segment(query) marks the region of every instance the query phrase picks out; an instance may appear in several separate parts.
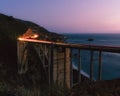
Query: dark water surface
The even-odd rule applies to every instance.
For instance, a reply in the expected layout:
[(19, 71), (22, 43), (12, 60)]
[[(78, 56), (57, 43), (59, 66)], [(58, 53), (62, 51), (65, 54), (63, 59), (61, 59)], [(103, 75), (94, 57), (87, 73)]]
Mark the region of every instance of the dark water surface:
[[(66, 41), (70, 43), (81, 44), (88, 44), (101, 45), (116, 46), (120, 46), (120, 34), (63, 34), (67, 37)], [(119, 53), (115, 53), (106, 52), (102, 53), (102, 79), (104, 80), (108, 80), (113, 79), (120, 78), (120, 55)], [(89, 75), (90, 71), (90, 51), (88, 51), (82, 50), (81, 55), (82, 71)], [(98, 68), (98, 52), (96, 51), (93, 53), (95, 54), (94, 57), (94, 78), (97, 79), (98, 77), (98, 70), (97, 72)], [(77, 60), (75, 59), (73, 61), (75, 66), (76, 65), (77, 67)], [(92, 41), (88, 41), (89, 38), (91, 38), (94, 40)]]

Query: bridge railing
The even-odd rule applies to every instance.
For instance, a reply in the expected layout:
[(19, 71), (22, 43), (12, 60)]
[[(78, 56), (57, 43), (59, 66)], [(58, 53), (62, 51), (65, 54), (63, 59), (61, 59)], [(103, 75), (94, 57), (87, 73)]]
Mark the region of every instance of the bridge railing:
[[(82, 67), (81, 60), (82, 54), (81, 54), (83, 50), (85, 50), (89, 51), (90, 55), (89, 66), (90, 64), (89, 70), (89, 74), (88, 78), (91, 80), (94, 80), (94, 59), (95, 55), (94, 52), (98, 52), (98, 71), (98, 80), (101, 80), (102, 78), (102, 55), (104, 52), (119, 53), (120, 53), (120, 47), (106, 46), (87, 45), (77, 44), (61, 43), (45, 41), (35, 40), (28, 39), (24, 39), (23, 41), (19, 41), (18, 39), (19, 44), (18, 45), (18, 54), (23, 54), (19, 52), (24, 52), (19, 50), (21, 50), (20, 45), (21, 47), (20, 42), (21, 42), (22, 45), (22, 42), (29, 44), (33, 44), (35, 48), (39, 54), (42, 54), (42, 56), (39, 55), (40, 59), (44, 61), (44, 65), (48, 67), (44, 67), (49, 71), (47, 71), (49, 84), (53, 83), (54, 82), (65, 85), (67, 82), (67, 86), (72, 87), (76, 84), (81, 82), (83, 74), (81, 73)], [(75, 70), (73, 63), (75, 60), (77, 63), (77, 67), (76, 71), (77, 73), (76, 75), (78, 76), (74, 76), (73, 71), (74, 68)], [(19, 64), (23, 60), (21, 56), (23, 55), (19, 56), (18, 55)], [(74, 78), (77, 78), (78, 80), (77, 79), (74, 83)], [(20, 61), (19, 59), (20, 57)], [(25, 46), (24, 47), (25, 49)], [(36, 46), (38, 47), (35, 47)]]

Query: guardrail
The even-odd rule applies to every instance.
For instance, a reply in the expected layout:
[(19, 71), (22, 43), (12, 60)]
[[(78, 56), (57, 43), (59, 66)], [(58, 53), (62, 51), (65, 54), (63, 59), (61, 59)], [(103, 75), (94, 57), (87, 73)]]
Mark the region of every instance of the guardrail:
[[(23, 60), (21, 56), (23, 56), (24, 53), (23, 50), (26, 50), (24, 49), (23, 48), (21, 52), (21, 44), (25, 44), (24, 47), (25, 49), (26, 43), (27, 45), (31, 44), (35, 46), (33, 47), (36, 49), (38, 49), (37, 52), (40, 55), (41, 52), (39, 51), (45, 51), (41, 53), (44, 55), (40, 56), (42, 57), (38, 56), (42, 59), (40, 60), (44, 60), (43, 62), (45, 63), (47, 67), (43, 67), (48, 69), (47, 73), (49, 78), (48, 77), (49, 84), (53, 83), (55, 80), (58, 84), (59, 80), (60, 74), (60, 66), (61, 66), (59, 62), (60, 57), (59, 56), (60, 54), (58, 53), (62, 52), (62, 56), (63, 56), (62, 60), (63, 65), (62, 74), (63, 85), (65, 85), (67, 82), (69, 87), (73, 87), (74, 84), (82, 82), (81, 81), (81, 75), (82, 77), (81, 70), (81, 58), (82, 56), (81, 51), (84, 50), (89, 50), (90, 52), (90, 71), (89, 78), (90, 80), (94, 80), (93, 75), (94, 74), (93, 70), (94, 56), (94, 52), (97, 51), (98, 53), (98, 80), (101, 80), (102, 74), (102, 53), (105, 52), (120, 53), (120, 47), (106, 46), (87, 45), (77, 44), (61, 43), (46, 41), (35, 40), (29, 39), (25, 39), (21, 40), (18, 40), (18, 63), (21, 67), (22, 60)], [(73, 57), (76, 56), (77, 64), (77, 76), (78, 74), (77, 78), (78, 78), (77, 82), (73, 83)], [(54, 67), (54, 58), (56, 58), (56, 64)], [(74, 54), (74, 51), (78, 52)], [(56, 69), (53, 68), (56, 67)], [(37, 46), (36, 48), (34, 47)], [(22, 51), (23, 53), (21, 53)], [(68, 63), (69, 61), (69, 65)], [(21, 54), (23, 55), (20, 55)]]

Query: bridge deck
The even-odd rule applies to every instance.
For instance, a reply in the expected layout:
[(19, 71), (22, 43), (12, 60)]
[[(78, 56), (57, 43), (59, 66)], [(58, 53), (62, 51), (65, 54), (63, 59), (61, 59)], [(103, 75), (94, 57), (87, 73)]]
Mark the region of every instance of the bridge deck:
[(32, 42), (36, 43), (47, 44), (59, 46), (67, 47), (72, 48), (76, 48), (88, 50), (93, 50), (100, 51), (111, 52), (120, 53), (120, 46), (102, 46), (94, 45), (88, 44), (90, 45), (80, 44), (76, 44), (64, 43), (60, 43), (48, 41), (41, 40), (27, 39), (21, 39), (25, 42)]
[[(28, 63), (27, 58), (25, 54), (30, 54), (26, 52), (23, 52), (25, 49), (27, 45), (32, 44), (34, 45), (35, 49), (39, 55), (40, 61), (41, 59), (44, 64), (42, 65), (48, 66), (47, 68), (45, 67), (48, 71), (47, 70), (49, 77), (49, 83), (52, 83), (54, 81), (58, 81), (59, 83), (63, 83), (65, 85), (66, 82), (68, 86), (71, 87), (74, 85), (73, 82), (73, 60), (74, 56), (76, 56), (78, 67), (78, 79), (76, 83), (82, 82), (81, 81), (81, 73), (80, 75), (81, 69), (81, 50), (89, 50), (90, 52), (90, 72), (89, 76), (90, 80), (91, 80), (95, 79), (93, 78), (94, 70), (93, 72), (94, 56), (94, 51), (97, 51), (98, 53), (98, 80), (101, 80), (102, 76), (102, 54), (103, 52), (107, 52), (120, 53), (120, 47), (118, 46), (104, 46), (88, 45), (78, 44), (60, 43), (40, 40), (28, 39), (19, 38), (18, 43), (18, 59), (19, 64), (26, 65), (21, 63), (25, 63), (21, 60), (27, 60), (26, 61), (27, 64)], [(78, 51), (76, 52), (78, 53), (74, 53), (74, 50)], [(44, 65), (47, 64), (49, 65)], [(22, 58), (23, 55), (23, 59)]]

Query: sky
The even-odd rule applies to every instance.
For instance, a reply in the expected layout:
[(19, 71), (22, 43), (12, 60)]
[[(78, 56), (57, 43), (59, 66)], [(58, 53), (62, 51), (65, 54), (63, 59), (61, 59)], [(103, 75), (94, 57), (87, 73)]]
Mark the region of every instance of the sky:
[(21, 19), (34, 22), (50, 31), (56, 32), (59, 33), (116, 33), (120, 33), (120, 0), (0, 0), (0, 13), (1, 13)]

